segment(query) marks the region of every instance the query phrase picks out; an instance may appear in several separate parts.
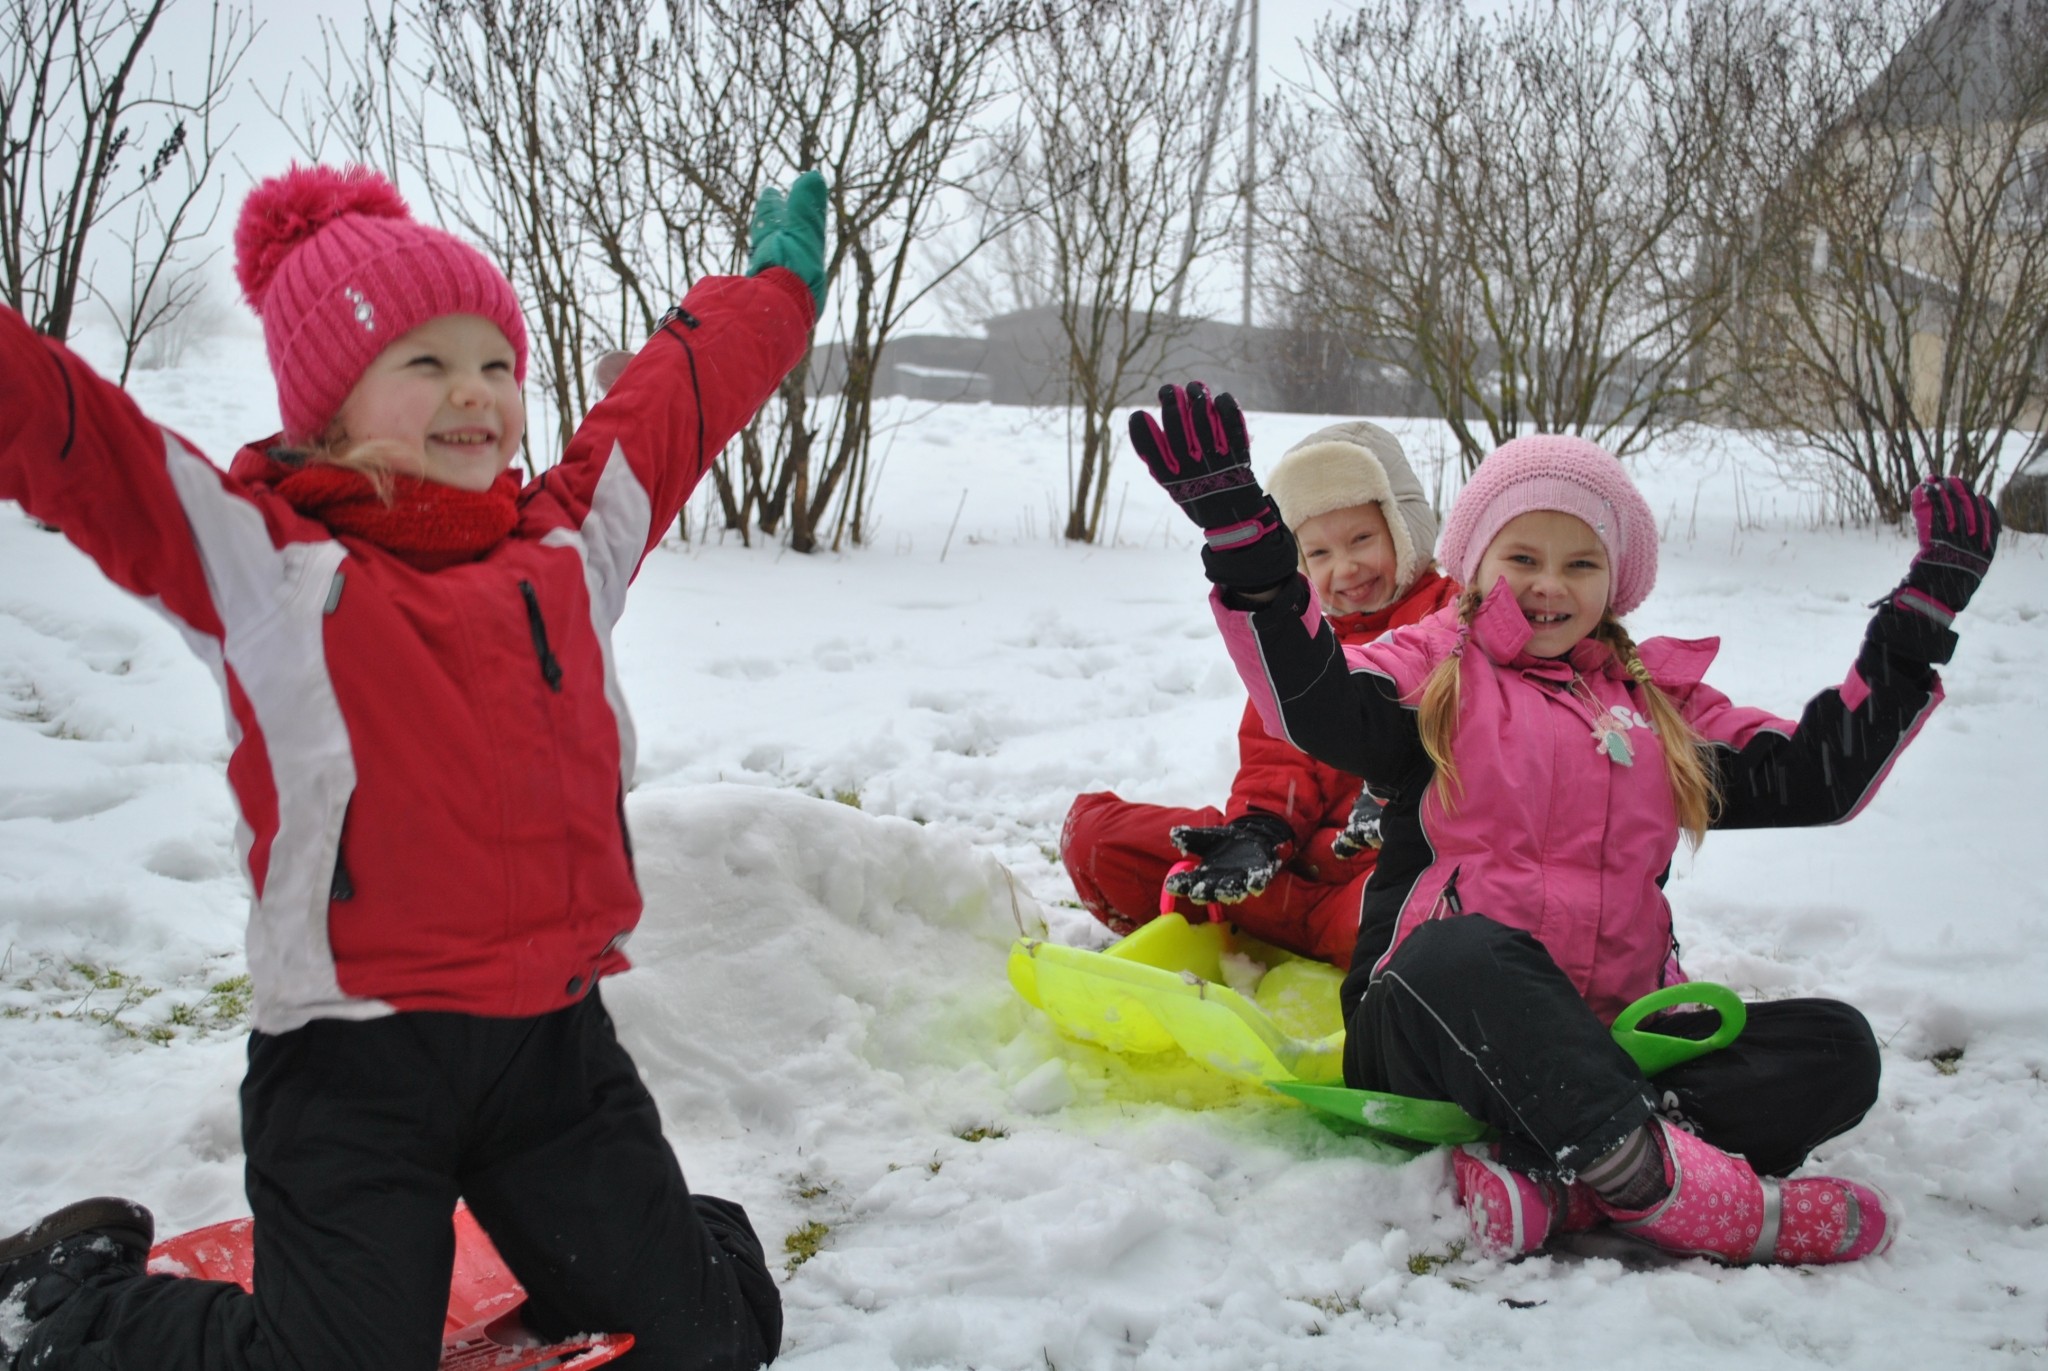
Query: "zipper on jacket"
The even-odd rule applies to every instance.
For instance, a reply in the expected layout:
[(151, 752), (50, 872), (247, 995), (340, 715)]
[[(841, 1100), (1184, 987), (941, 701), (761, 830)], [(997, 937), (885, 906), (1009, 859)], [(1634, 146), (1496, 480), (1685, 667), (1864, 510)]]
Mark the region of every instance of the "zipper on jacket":
[(1437, 908), (1439, 912), (1431, 917), (1442, 917), (1446, 914), (1453, 916), (1463, 916), (1465, 912), (1462, 901), (1457, 892), (1456, 885), (1462, 867), (1454, 868), (1438, 897)]
[(338, 837), (335, 862), (330, 885), (330, 902), (342, 902), (352, 900), (356, 892), (345, 859), (345, 840), (348, 821), (349, 809), (345, 808), (340, 833)]
[(560, 692), (563, 673), (561, 666), (551, 651), (544, 621), (535, 588), (530, 581), (522, 579), (517, 585), (524, 600), (533, 644), (539, 662), (541, 673), (549, 689), (556, 693)]
[(680, 323), (688, 330), (694, 331), (700, 327), (700, 321), (692, 315), (678, 301), (662, 318), (658, 326), (660, 332), (675, 339), (684, 352), (691, 381), (696, 419), (696, 451), (700, 473), (706, 464), (705, 443), (705, 426), (701, 387), (694, 351), (685, 334), (669, 326), (674, 323)]

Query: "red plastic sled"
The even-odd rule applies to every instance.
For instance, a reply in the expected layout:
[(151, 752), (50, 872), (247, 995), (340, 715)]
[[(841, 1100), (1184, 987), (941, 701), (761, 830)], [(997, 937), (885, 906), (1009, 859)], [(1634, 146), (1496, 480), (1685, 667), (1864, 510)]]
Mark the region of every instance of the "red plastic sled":
[[(544, 1345), (525, 1329), (517, 1311), (527, 1296), (467, 1207), (458, 1205), (454, 1215), (456, 1247), (440, 1369), (451, 1371), (586, 1371), (622, 1356), (635, 1341), (629, 1334), (584, 1335)], [(243, 1217), (162, 1240), (151, 1250), (149, 1268), (152, 1273), (232, 1281), (253, 1288), (253, 1219)]]

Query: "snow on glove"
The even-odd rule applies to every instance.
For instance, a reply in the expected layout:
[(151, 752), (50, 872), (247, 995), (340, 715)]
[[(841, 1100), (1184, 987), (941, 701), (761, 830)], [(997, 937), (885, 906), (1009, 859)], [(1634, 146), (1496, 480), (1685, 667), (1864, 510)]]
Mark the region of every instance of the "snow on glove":
[(1249, 813), (1220, 826), (1175, 826), (1169, 834), (1177, 849), (1200, 862), (1196, 867), (1170, 875), (1163, 884), (1168, 893), (1200, 903), (1234, 904), (1262, 893), (1280, 868), (1279, 848), (1293, 837), (1290, 827), (1274, 816)]
[(1161, 419), (1142, 409), (1133, 413), (1129, 422), (1133, 446), (1153, 477), (1205, 535), (1203, 559), (1208, 579), (1221, 586), (1249, 591), (1268, 589), (1291, 577), (1298, 568), (1294, 540), (1250, 469), (1248, 437), (1241, 409), (1227, 392), (1212, 398), (1199, 381), (1184, 388), (1168, 384), (1160, 389)]
[(823, 311), (827, 288), (824, 256), (827, 185), (819, 171), (807, 171), (795, 178), (786, 197), (772, 185), (761, 192), (750, 224), (748, 275), (757, 275), (772, 267), (781, 266), (801, 278), (814, 297), (820, 316)]
[(1381, 820), (1385, 804), (1362, 786), (1347, 822), (1332, 843), (1332, 852), (1337, 858), (1348, 860), (1369, 849), (1376, 850), (1382, 846)]
[(1970, 601), (1994, 557), (2001, 525), (1995, 506), (1960, 479), (1949, 477), (1924, 480), (1911, 492), (1911, 506), (1920, 546), (1900, 587), (1894, 593), (1892, 603), (1925, 615), (1945, 627)]

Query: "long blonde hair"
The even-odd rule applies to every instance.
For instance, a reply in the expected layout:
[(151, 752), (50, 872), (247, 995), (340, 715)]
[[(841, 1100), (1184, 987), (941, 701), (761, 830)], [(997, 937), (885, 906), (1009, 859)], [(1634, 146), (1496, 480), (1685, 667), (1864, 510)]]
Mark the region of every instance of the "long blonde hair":
[[(1660, 740), (1680, 828), (1695, 849), (1720, 810), (1718, 781), (1704, 741), (1684, 718), (1671, 698), (1652, 680), (1623, 624), (1607, 612), (1590, 636), (1609, 647), (1639, 687), (1653, 728)], [(1453, 653), (1436, 667), (1417, 695), (1418, 726), (1423, 747), (1435, 766), (1438, 799), (1447, 810), (1455, 809), (1461, 787), (1452, 750), (1460, 706), (1462, 653)], [(1461, 629), (1468, 628), (1483, 598), (1476, 590), (1466, 590), (1457, 603)]]
[(422, 456), (395, 439), (352, 440), (336, 425), (304, 448), (273, 448), (271, 454), (293, 466), (330, 465), (360, 474), (369, 482), (379, 499), (387, 506), (394, 501), (394, 477), (401, 475), (419, 475), (422, 470)]

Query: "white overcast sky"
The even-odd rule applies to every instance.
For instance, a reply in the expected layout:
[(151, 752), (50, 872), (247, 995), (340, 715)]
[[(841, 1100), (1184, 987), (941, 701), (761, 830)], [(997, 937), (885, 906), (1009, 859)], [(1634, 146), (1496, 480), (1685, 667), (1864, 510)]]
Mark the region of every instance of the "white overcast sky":
[[(365, 11), (363, 0), (254, 0), (261, 27), (239, 70), (228, 121), (236, 129), (228, 145), (224, 202), (213, 238), (224, 245), (231, 231), (234, 212), (252, 181), (281, 171), (298, 153), (295, 143), (265, 108), (264, 97), (275, 103), (289, 76), (295, 87), (308, 81), (308, 63), (320, 61), (322, 20), (338, 25), (352, 47)], [(1259, 52), (1263, 90), (1272, 90), (1280, 80), (1299, 79), (1306, 71), (1300, 52), (1320, 19), (1349, 12), (1354, 7), (1339, 0), (1261, 0)], [(174, 0), (151, 47), (159, 69), (178, 71), (181, 89), (202, 69), (211, 0)], [(218, 295), (233, 298), (225, 251), (210, 265)], [(1471, 8), (1494, 9), (1512, 0), (1466, 0)], [(255, 327), (238, 303), (233, 312), (242, 327)]]

